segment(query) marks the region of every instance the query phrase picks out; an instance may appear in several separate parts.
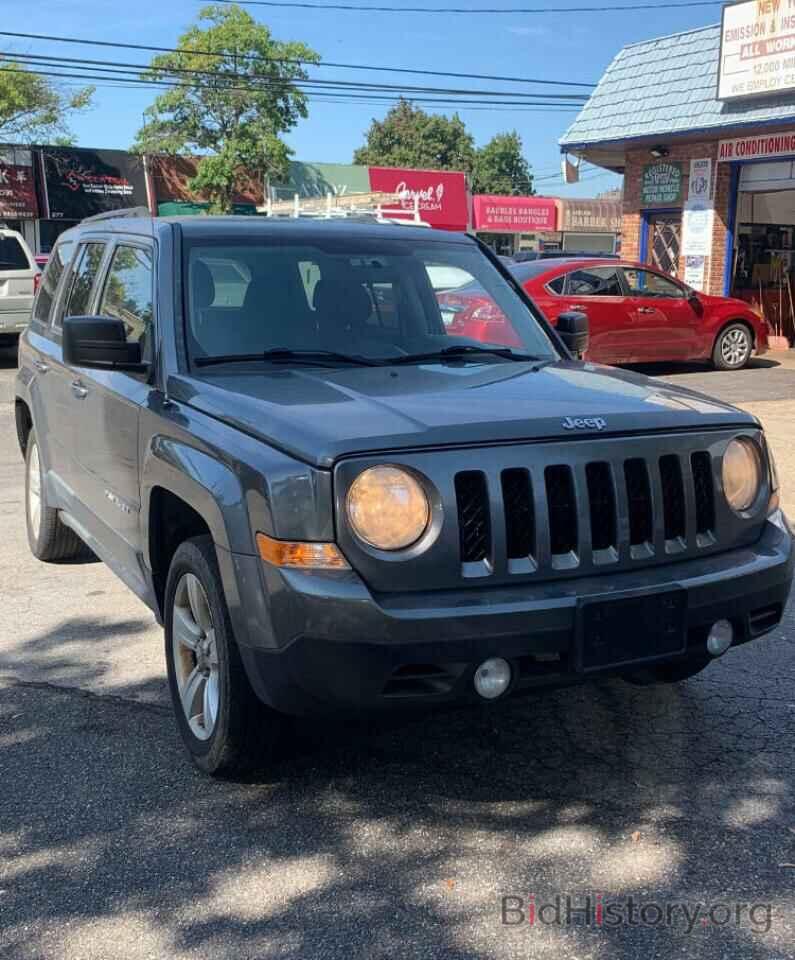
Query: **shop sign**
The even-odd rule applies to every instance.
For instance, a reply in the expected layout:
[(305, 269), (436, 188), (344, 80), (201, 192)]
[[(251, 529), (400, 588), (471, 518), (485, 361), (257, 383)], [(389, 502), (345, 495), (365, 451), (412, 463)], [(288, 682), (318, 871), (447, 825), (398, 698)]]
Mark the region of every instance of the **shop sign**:
[(568, 232), (601, 233), (619, 233), (622, 228), (622, 200), (603, 200), (587, 199), (573, 200), (565, 199), (560, 201), (562, 209), (562, 223), (561, 230)]
[(681, 256), (709, 256), (711, 248), (713, 216), (713, 208), (710, 202), (701, 200), (690, 200), (684, 205), (682, 221), (682, 235)]
[(370, 191), (399, 194), (401, 210), (414, 211), (415, 197), (418, 202), (420, 216), (426, 223), (435, 228), (459, 231), (467, 230), (469, 223), (469, 209), (466, 177), (465, 173), (378, 167), (369, 167)]
[(705, 266), (706, 260), (705, 256), (686, 256), (684, 259), (685, 264), (683, 281), (689, 286), (699, 291), (704, 292), (705, 286)]
[(45, 217), (52, 219), (79, 220), (89, 216), (124, 208), (148, 205), (142, 157), (121, 151), (111, 150), (92, 150), (56, 147), (41, 148), (45, 205)]
[(557, 203), (554, 199), (531, 197), (521, 197), (490, 195), (477, 195), (473, 198), (474, 210), (474, 223), (476, 231), (500, 233), (515, 233), (541, 231), (553, 232), (557, 230)]
[(733, 138), (719, 141), (718, 150), (718, 162), (727, 162), (775, 158), (795, 155), (795, 132)]
[(360, 165), (290, 161), (289, 166), (289, 175), (286, 184), (272, 184), (272, 199), (292, 199), (296, 193), (301, 197), (311, 198), (364, 193), (370, 192), (369, 167)]
[(795, 8), (789, 0), (748, 0), (723, 7), (717, 94), (717, 100), (734, 100), (783, 93), (795, 89)]
[(663, 206), (677, 204), (682, 200), (682, 164), (666, 161), (645, 165), (643, 169), (641, 188), (641, 204), (649, 206)]
[(701, 159), (693, 159), (690, 163), (690, 171), (688, 195), (689, 200), (708, 200), (711, 196), (711, 170), (712, 162), (710, 158), (703, 158)]
[(32, 153), (28, 149), (12, 147), (0, 147), (0, 219), (34, 219), (39, 215), (33, 176)]

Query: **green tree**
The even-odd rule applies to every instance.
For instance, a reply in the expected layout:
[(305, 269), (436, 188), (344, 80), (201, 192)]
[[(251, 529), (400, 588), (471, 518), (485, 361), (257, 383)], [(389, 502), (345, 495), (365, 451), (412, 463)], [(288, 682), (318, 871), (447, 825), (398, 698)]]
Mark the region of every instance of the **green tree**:
[(354, 152), (354, 163), (377, 166), (388, 166), (471, 171), (475, 155), (474, 140), (457, 114), (449, 117), (428, 114), (403, 99), (386, 114), (382, 121), (373, 120), (366, 136), (366, 144)]
[(90, 105), (94, 87), (85, 87), (73, 93), (64, 93), (46, 79), (31, 72), (23, 64), (10, 60), (5, 60), (0, 63), (0, 142), (48, 142), (58, 139), (72, 139), (66, 121), (69, 114), (87, 109)]
[(473, 189), (475, 193), (529, 196), (534, 194), (533, 179), (529, 164), (523, 155), (523, 146), (521, 136), (515, 131), (497, 134), (487, 145), (478, 151), (473, 170)]
[(175, 83), (175, 87), (159, 95), (145, 113), (145, 121), (132, 148), (138, 152), (170, 154), (193, 152), (204, 154), (189, 187), (209, 199), (215, 212), (231, 212), (236, 181), (243, 170), (255, 171), (264, 178), (285, 178), (291, 151), (280, 137), (307, 116), (307, 98), (294, 82), (309, 78), (302, 64), (319, 62), (319, 56), (304, 43), (273, 40), (270, 30), (237, 6), (209, 5), (200, 10), (197, 22), (180, 37), (177, 52), (155, 56), (143, 79)]

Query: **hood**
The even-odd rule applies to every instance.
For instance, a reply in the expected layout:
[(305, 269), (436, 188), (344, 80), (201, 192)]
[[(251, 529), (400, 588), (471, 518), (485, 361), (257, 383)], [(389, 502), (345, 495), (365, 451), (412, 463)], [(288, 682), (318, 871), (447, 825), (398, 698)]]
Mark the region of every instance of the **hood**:
[(756, 424), (755, 418), (731, 406), (703, 395), (618, 369), (580, 362), (562, 361), (537, 368), (531, 363), (506, 362), (483, 364), (438, 363), (413, 366), (324, 368), (225, 367), (204, 371), (200, 377), (171, 377), (168, 384), (171, 396), (311, 464), (327, 468), (344, 455), (411, 448), (535, 440), (553, 438), (684, 430)]
[(738, 298), (712, 295), (703, 293), (699, 291), (697, 294), (699, 301), (706, 306), (715, 307), (723, 307), (732, 308), (733, 311), (756, 315), (752, 310), (749, 303)]

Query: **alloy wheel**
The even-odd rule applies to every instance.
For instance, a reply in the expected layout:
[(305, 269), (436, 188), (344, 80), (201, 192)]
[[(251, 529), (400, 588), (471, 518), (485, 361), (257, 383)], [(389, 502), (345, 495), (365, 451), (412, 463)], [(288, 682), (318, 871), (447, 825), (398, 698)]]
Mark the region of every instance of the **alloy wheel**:
[(748, 333), (738, 327), (727, 332), (724, 336), (721, 343), (721, 355), (723, 360), (727, 365), (734, 366), (740, 366), (745, 362), (749, 354), (750, 348)]
[(28, 469), (28, 515), (32, 534), (37, 541), (39, 537), (41, 526), (41, 471), (37, 445), (33, 443), (29, 458)]
[(210, 606), (203, 585), (193, 573), (185, 573), (179, 581), (175, 592), (172, 619), (172, 647), (175, 676), (181, 705), (190, 729), (198, 740), (207, 740), (212, 736), (218, 717), (220, 702), (220, 684), (217, 642)]

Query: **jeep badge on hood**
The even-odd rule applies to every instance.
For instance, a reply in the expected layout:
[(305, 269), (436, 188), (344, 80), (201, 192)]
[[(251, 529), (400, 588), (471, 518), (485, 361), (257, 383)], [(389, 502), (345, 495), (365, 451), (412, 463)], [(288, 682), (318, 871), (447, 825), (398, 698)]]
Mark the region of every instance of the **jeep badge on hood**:
[(601, 431), (605, 429), (607, 425), (607, 421), (601, 417), (595, 417), (579, 418), (565, 417), (562, 422), (563, 428), (569, 430), (580, 430), (591, 429)]

